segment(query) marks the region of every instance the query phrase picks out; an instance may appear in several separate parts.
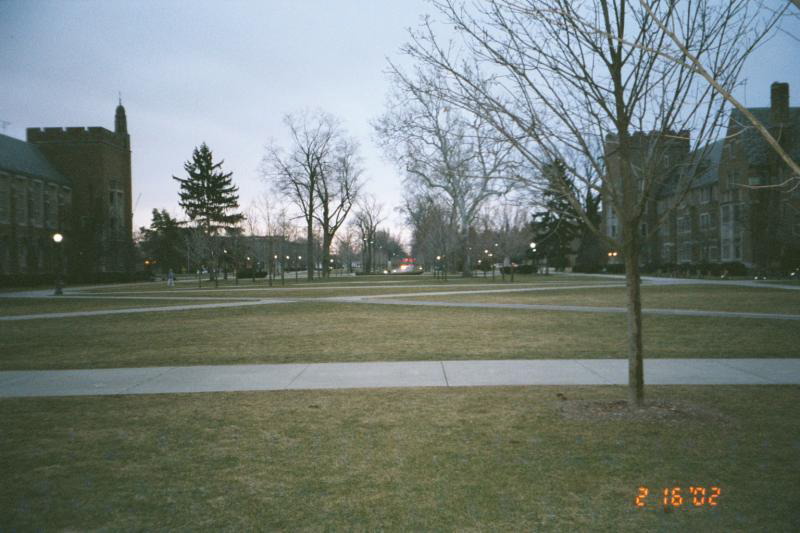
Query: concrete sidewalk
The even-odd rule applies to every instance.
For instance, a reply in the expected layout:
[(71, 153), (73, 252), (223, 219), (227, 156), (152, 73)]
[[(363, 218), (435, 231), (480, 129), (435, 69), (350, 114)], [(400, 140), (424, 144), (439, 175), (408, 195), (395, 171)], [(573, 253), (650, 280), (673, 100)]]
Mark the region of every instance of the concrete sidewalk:
[[(441, 361), (199, 366), (41, 371), (0, 371), (0, 397), (75, 396), (270, 390), (334, 389), (388, 387), (443, 387), (521, 385), (622, 385), (627, 383), (627, 361), (623, 359), (561, 359), (553, 360)], [(645, 361), (645, 383), (650, 385), (779, 384), (800, 384), (800, 358), (787, 359), (650, 359)]]

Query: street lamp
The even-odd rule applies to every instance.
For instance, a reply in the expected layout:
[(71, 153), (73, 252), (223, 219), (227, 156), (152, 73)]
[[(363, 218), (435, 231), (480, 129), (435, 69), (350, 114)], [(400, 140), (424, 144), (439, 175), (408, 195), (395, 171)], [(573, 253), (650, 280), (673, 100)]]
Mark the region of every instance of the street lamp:
[(63, 295), (63, 287), (62, 272), (63, 268), (62, 259), (62, 249), (61, 244), (63, 240), (63, 234), (56, 232), (58, 233), (53, 234), (52, 238), (56, 246), (57, 252), (57, 268), (54, 295)]
[[(531, 242), (529, 245), (531, 254), (536, 254), (537, 250), (537, 246), (536, 242)], [(539, 272), (539, 265), (537, 260), (536, 257), (533, 257), (533, 261), (535, 268), (535, 272), (538, 276)]]

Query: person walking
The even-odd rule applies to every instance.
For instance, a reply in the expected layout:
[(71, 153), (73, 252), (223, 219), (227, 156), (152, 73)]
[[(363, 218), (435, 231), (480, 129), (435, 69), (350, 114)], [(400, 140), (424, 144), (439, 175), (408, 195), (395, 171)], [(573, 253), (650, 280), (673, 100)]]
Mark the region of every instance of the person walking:
[(175, 285), (175, 278), (174, 273), (172, 269), (170, 269), (167, 277), (168, 287), (174, 287)]

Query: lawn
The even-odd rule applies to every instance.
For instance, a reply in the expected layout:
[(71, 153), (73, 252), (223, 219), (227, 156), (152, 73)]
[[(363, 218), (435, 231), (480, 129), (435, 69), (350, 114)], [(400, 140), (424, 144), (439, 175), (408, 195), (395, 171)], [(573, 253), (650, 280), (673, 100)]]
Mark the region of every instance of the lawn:
[(563, 284), (519, 284), (507, 285), (486, 283), (484, 284), (444, 284), (406, 284), (402, 285), (388, 284), (347, 285), (319, 284), (304, 286), (296, 286), (289, 284), (284, 287), (279, 286), (272, 287), (244, 285), (238, 287), (202, 288), (180, 288), (169, 291), (159, 289), (130, 291), (120, 290), (110, 292), (80, 292), (86, 297), (94, 295), (109, 297), (113, 296), (126, 297), (134, 296), (149, 297), (164, 297), (175, 296), (183, 298), (193, 297), (264, 298), (316, 298), (350, 296), (394, 295), (398, 294), (433, 293), (444, 291), (451, 292), (463, 292), (479, 290), (499, 290), (555, 286)]
[[(624, 396), (624, 388), (607, 386), (319, 391), (0, 400), (0, 466), (4, 478), (0, 488), (0, 530), (191, 529), (216, 530), (375, 530), (744, 531), (798, 531), (800, 524), (797, 503), (800, 499), (800, 419), (796, 415), (800, 386), (648, 387), (648, 398), (657, 404), (642, 416), (618, 416), (621, 411), (596, 409)], [(646, 500), (651, 509), (638, 509), (634, 504), (639, 485), (658, 491), (662, 487), (681, 487), (684, 499), (680, 507), (659, 506), (654, 495)], [(716, 507), (692, 505), (688, 486), (720, 487)]]
[[(67, 296), (60, 297), (36, 298), (0, 298), (0, 317), (7, 316), (49, 313), (77, 312), (152, 307), (160, 307), (203, 304), (208, 303), (219, 303), (218, 299), (204, 297), (189, 300), (185, 299), (163, 299), (159, 298), (147, 299), (120, 296), (112, 299), (106, 299), (82, 297), (78, 298)], [(239, 295), (240, 300), (250, 299)], [(230, 300), (235, 302), (235, 297)]]
[[(599, 358), (626, 357), (626, 324), (624, 315), (494, 309), (416, 307), (315, 302), (302, 302), (232, 308), (0, 322), (0, 370), (128, 367), (211, 364), (427, 360), (460, 359)], [(644, 316), (645, 357), (798, 357), (797, 324), (789, 321), (695, 317)]]
[(259, 278), (254, 282), (248, 278), (240, 279), (238, 285), (233, 279), (219, 280), (219, 286), (215, 288), (213, 282), (204, 279), (200, 288), (195, 281), (179, 281), (174, 289), (168, 288), (165, 281), (124, 284), (117, 284), (105, 287), (98, 286), (78, 289), (96, 292), (110, 293), (152, 291), (168, 291), (200, 289), (214, 291), (248, 289), (254, 288), (267, 290), (274, 289), (311, 288), (315, 289), (341, 287), (351, 290), (363, 285), (371, 286), (400, 287), (418, 285), (429, 285), (433, 287), (449, 287), (487, 285), (492, 285), (513, 287), (519, 284), (541, 284), (578, 283), (584, 284), (624, 282), (623, 278), (610, 278), (581, 275), (561, 275), (555, 274), (550, 276), (528, 275), (516, 275), (514, 284), (509, 281), (507, 276), (504, 282), (498, 274), (493, 281), (491, 274), (487, 277), (479, 276), (468, 278), (452, 275), (446, 281), (429, 275), (409, 276), (392, 276), (380, 275), (333, 277), (326, 279), (319, 279), (309, 282), (301, 276), (296, 281), (293, 276), (287, 276), (283, 285), (280, 278), (276, 278), (271, 288), (265, 278)]
[[(644, 308), (681, 309), (757, 312), (769, 313), (800, 314), (800, 291), (750, 287), (681, 285), (672, 286), (644, 285), (642, 289), (642, 303)], [(627, 301), (625, 287), (613, 288), (597, 287), (583, 290), (574, 290), (570, 289), (522, 292), (442, 295), (431, 298), (416, 295), (415, 300), (428, 300), (462, 302), (544, 304), (590, 306), (625, 307)]]

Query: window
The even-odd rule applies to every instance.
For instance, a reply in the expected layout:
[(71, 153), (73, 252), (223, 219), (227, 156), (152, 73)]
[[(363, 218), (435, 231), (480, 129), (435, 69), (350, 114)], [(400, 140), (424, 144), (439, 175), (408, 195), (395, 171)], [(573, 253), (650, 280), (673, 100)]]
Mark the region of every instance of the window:
[(708, 229), (710, 226), (710, 215), (707, 213), (701, 213), (699, 219), (699, 223), (700, 229), (704, 231)]
[(614, 224), (612, 224), (611, 227), (611, 235), (612, 237), (616, 237), (617, 235), (617, 226)]
[(691, 230), (690, 216), (680, 216), (677, 220), (677, 229), (678, 233), (689, 233)]
[(680, 262), (691, 262), (692, 258), (692, 245), (690, 241), (685, 243), (681, 243), (679, 247), (678, 260)]
[(737, 236), (733, 241), (733, 259), (738, 260), (742, 259), (742, 243), (741, 236)]
[(50, 184), (47, 188), (45, 196), (45, 223), (48, 228), (55, 228), (57, 223), (58, 199), (58, 189), (56, 185)]
[(722, 240), (722, 261), (727, 261), (731, 260), (731, 239), (726, 238)]
[(711, 200), (711, 187), (705, 187), (701, 189), (701, 203), (709, 203)]
[(31, 222), (34, 226), (41, 227), (43, 223), (43, 183), (40, 181), (30, 181), (30, 190), (29, 199), (30, 205), (29, 209)]
[(21, 178), (16, 180), (14, 187), (14, 194), (15, 222), (19, 225), (28, 225), (28, 213), (27, 209), (28, 205), (27, 195), (27, 180)]
[(668, 263), (673, 262), (672, 252), (673, 246), (671, 243), (667, 243), (662, 246), (662, 256), (661, 258), (663, 262)]
[(721, 216), (723, 225), (724, 224), (729, 224), (731, 220), (730, 211), (730, 205), (723, 205), (722, 208), (722, 216)]
[(0, 223), (8, 223), (10, 215), (10, 179), (4, 175), (0, 175)]

